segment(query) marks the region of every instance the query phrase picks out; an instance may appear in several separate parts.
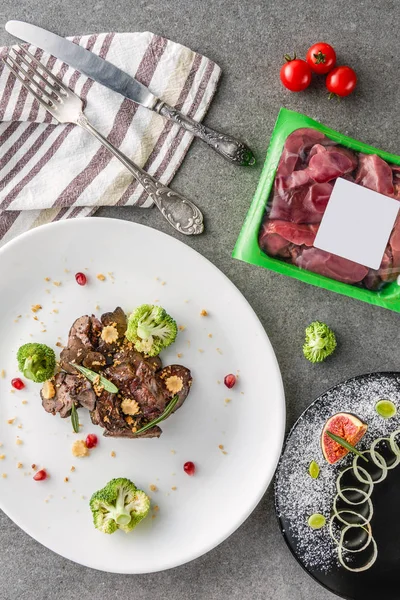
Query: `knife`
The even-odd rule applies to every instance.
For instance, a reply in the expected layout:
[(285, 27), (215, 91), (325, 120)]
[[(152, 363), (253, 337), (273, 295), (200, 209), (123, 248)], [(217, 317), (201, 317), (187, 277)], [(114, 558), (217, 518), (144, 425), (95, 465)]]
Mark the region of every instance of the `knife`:
[(234, 164), (244, 166), (255, 164), (255, 159), (253, 153), (246, 145), (230, 136), (216, 131), (196, 121), (182, 113), (151, 93), (149, 89), (138, 81), (114, 65), (82, 47), (49, 31), (28, 23), (15, 20), (6, 22), (5, 28), (7, 32), (22, 40), (46, 51), (99, 83), (141, 105), (160, 114), (202, 140), (222, 156)]

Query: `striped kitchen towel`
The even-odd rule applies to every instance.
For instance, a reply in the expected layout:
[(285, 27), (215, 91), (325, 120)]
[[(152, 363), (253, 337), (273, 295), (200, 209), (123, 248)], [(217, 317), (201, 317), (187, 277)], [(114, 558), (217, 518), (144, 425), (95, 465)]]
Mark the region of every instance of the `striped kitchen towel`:
[[(26, 92), (2, 62), (0, 68), (0, 245), (30, 228), (56, 220), (94, 215), (98, 207), (106, 205), (151, 207), (149, 198), (124, 167), (88, 133), (73, 125), (58, 125), (32, 96)], [(215, 92), (221, 70), (213, 61), (179, 44), (148, 32), (138, 33), (104, 33), (71, 38), (75, 42), (98, 54), (136, 78), (148, 87), (157, 96), (199, 121), (203, 118)], [(155, 113), (128, 100), (86, 77), (67, 65), (40, 50), (27, 47), (86, 102), (85, 113), (92, 123), (130, 158), (163, 183), (168, 185), (180, 165), (194, 136)], [(0, 56), (4, 56), (8, 48), (1, 48)]]

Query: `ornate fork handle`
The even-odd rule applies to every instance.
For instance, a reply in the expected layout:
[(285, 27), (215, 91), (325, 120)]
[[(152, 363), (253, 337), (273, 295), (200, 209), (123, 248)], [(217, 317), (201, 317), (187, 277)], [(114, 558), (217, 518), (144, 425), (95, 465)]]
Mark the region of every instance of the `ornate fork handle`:
[(202, 233), (204, 228), (203, 221), (203, 216), (199, 209), (189, 200), (162, 184), (134, 163), (95, 129), (82, 113), (77, 120), (76, 124), (88, 131), (93, 135), (126, 167), (145, 190), (167, 221), (179, 232), (186, 235), (194, 235)]
[(237, 165), (244, 166), (255, 164), (255, 159), (251, 150), (242, 142), (232, 137), (214, 130), (202, 124), (183, 114), (178, 110), (172, 107), (160, 100), (154, 108), (159, 114), (178, 124), (183, 128), (201, 139), (226, 159)]

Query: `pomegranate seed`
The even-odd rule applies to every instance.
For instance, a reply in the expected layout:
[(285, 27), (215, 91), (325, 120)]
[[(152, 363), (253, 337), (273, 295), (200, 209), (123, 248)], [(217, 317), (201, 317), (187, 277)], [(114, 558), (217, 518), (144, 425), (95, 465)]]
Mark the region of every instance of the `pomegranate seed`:
[(11, 384), (14, 388), (18, 390), (22, 390), (25, 386), (24, 382), (19, 378), (14, 378), (13, 380), (12, 378)]
[(43, 469), (38, 471), (37, 471), (33, 478), (36, 481), (41, 481), (46, 479), (47, 477), (47, 473), (45, 469)]
[(195, 472), (196, 468), (194, 463), (190, 461), (189, 461), (184, 464), (183, 468), (186, 474), (190, 475), (188, 476), (193, 476)]
[(231, 374), (228, 374), (224, 379), (224, 383), (226, 387), (230, 389), (233, 388), (236, 383), (236, 379), (235, 375)]
[(86, 285), (87, 281), (87, 278), (85, 274), (81, 272), (77, 272), (79, 273), (76, 273), (75, 278), (77, 283), (82, 286)]
[(94, 434), (88, 434), (85, 441), (85, 444), (87, 448), (92, 448), (97, 446), (98, 440), (97, 436)]

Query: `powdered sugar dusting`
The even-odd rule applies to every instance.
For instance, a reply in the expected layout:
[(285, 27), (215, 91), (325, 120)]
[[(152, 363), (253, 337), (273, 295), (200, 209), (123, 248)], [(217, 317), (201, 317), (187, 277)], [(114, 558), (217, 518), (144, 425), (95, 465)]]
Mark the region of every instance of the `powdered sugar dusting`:
[[(336, 480), (340, 471), (351, 463), (353, 456), (349, 455), (335, 465), (329, 465), (323, 457), (320, 441), (320, 437), (326, 421), (335, 414), (341, 412), (353, 413), (368, 425), (368, 431), (357, 447), (362, 450), (368, 449), (370, 445), (376, 438), (388, 435), (400, 426), (400, 374), (392, 373), (379, 373), (357, 377), (337, 386), (320, 396), (302, 415), (289, 434), (278, 468), (275, 483), (276, 508), (284, 531), (293, 549), (304, 566), (326, 572), (338, 565), (336, 546), (329, 533), (328, 527), (315, 531), (308, 526), (307, 521), (313, 513), (321, 513), (329, 520), (336, 489)], [(375, 409), (376, 404), (381, 398), (393, 401), (399, 411), (392, 419), (385, 419), (378, 415)], [(309, 465), (314, 459), (320, 467), (319, 479), (312, 479), (308, 472)]]

